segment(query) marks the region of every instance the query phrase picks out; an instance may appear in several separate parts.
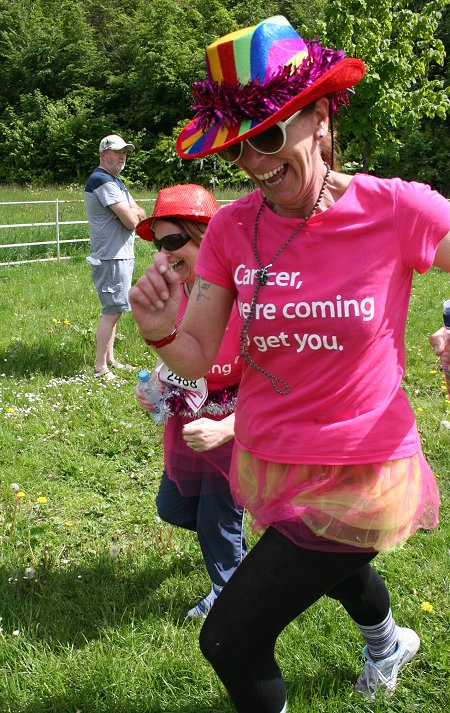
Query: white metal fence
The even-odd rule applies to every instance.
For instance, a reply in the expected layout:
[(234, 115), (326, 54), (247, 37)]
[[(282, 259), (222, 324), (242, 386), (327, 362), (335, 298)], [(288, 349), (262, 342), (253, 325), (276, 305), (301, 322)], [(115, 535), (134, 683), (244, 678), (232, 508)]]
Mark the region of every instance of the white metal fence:
[[(51, 240), (9, 243), (2, 243), (0, 233), (0, 250), (5, 249), (13, 249), (49, 245), (56, 245), (56, 257), (50, 257), (18, 260), (4, 261), (0, 261), (0, 266), (16, 265), (25, 263), (58, 261), (71, 259), (73, 256), (61, 256), (61, 247), (71, 243), (80, 243), (89, 242), (89, 237), (65, 238), (61, 238), (61, 230), (64, 230), (64, 226), (75, 225), (88, 225), (88, 220), (60, 220), (60, 207), (65, 204), (82, 204), (85, 202), (81, 199), (76, 199), (72, 200), (56, 198), (52, 200), (20, 201), (10, 201), (0, 202), (0, 207), (6, 206), (25, 205), (42, 205), (49, 204), (55, 206), (55, 220), (50, 222), (12, 223), (0, 224), (0, 229), (33, 229), (43, 227), (55, 227), (55, 239)], [(139, 204), (144, 203), (152, 203), (156, 200), (153, 198), (146, 199), (138, 198)], [(218, 203), (228, 203), (228, 200), (218, 200)]]
[[(83, 204), (83, 200), (79, 199), (73, 200), (62, 200), (57, 198), (52, 200), (26, 201), (12, 201), (0, 202), (0, 207), (4, 206), (25, 205), (41, 205), (50, 204), (55, 206), (55, 220), (49, 222), (13, 223), (0, 224), (0, 229), (30, 229), (55, 226), (55, 239), (51, 240), (9, 243), (2, 243), (0, 233), (0, 250), (5, 249), (13, 249), (49, 245), (56, 245), (56, 256), (23, 260), (15, 260), (0, 262), (0, 266), (14, 265), (35, 262), (45, 262), (66, 260), (71, 258), (71, 256), (61, 256), (61, 247), (71, 243), (78, 243), (89, 242), (89, 237), (83, 237), (68, 239), (61, 238), (61, 233), (64, 229), (64, 226), (73, 225), (87, 225), (87, 220), (60, 220), (60, 207), (64, 204)], [(139, 199), (139, 203), (154, 202), (155, 199)]]

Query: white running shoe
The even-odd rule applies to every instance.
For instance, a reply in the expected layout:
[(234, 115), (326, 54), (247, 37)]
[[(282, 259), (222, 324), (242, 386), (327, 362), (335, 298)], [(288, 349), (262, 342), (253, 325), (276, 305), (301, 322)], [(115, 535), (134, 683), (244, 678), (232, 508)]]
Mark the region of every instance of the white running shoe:
[(213, 584), (212, 588), (208, 595), (203, 598), (196, 606), (192, 608), (187, 612), (187, 616), (191, 618), (205, 618), (210, 610), (221, 591), (223, 587)]
[(398, 671), (414, 657), (418, 650), (420, 645), (420, 640), (417, 634), (411, 629), (397, 627), (398, 637), (398, 643), (396, 651), (387, 658), (379, 660), (373, 660), (370, 655), (366, 646), (363, 651), (366, 662), (355, 686), (357, 692), (369, 698), (374, 699), (378, 690), (383, 690), (386, 695), (391, 695), (395, 689), (397, 680)]

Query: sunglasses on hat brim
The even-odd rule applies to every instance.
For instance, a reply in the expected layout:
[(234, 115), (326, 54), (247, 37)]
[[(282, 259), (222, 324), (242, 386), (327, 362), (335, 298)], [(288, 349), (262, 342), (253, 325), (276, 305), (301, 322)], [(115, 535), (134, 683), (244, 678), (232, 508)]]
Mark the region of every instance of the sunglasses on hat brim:
[(179, 233), (171, 234), (164, 237), (158, 240), (155, 236), (152, 241), (157, 250), (159, 251), (163, 248), (168, 251), (175, 251), (179, 249), (185, 245), (191, 238), (184, 232)]
[(242, 157), (244, 141), (247, 143), (257, 152), (270, 155), (275, 154), (282, 150), (286, 143), (286, 128), (303, 110), (299, 110), (285, 121), (280, 121), (262, 132), (218, 152), (218, 155), (224, 160), (228, 162), (236, 162)]

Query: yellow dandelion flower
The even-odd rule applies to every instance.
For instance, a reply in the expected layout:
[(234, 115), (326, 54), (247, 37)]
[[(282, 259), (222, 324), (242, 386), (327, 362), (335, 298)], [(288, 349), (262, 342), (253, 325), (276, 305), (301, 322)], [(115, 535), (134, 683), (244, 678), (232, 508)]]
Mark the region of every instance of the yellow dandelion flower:
[(73, 527), (73, 522), (71, 521), (67, 521), (64, 523), (66, 527), (71, 528), (69, 527)]
[(26, 496), (26, 493), (24, 491), (20, 491), (18, 492), (17, 493), (17, 498), (22, 498)]
[(11, 406), (7, 408), (7, 412), (9, 413), (13, 413), (14, 411), (14, 407)]
[(432, 604), (427, 601), (424, 601), (421, 605), (421, 610), (424, 612), (431, 612), (433, 611), (433, 607)]
[(58, 320), (56, 318), (52, 318), (52, 322), (55, 324), (58, 324)]
[(417, 410), (419, 412), (423, 412), (423, 408), (422, 407), (418, 407)]
[(67, 326), (70, 326), (71, 324), (71, 323), (68, 319), (64, 319), (63, 324)]
[(430, 369), (430, 374), (436, 374), (437, 372), (437, 370), (435, 369), (431, 370)]
[(44, 496), (40, 496), (37, 498), (37, 502), (41, 504), (47, 503), (47, 498)]

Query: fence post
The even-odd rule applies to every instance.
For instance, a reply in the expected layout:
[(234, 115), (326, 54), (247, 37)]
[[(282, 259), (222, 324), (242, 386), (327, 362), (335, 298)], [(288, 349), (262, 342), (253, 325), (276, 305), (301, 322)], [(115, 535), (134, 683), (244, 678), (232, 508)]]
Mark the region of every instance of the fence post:
[(59, 263), (60, 259), (60, 236), (59, 215), (59, 200), (57, 197), (56, 202), (56, 231), (57, 253), (57, 260)]

